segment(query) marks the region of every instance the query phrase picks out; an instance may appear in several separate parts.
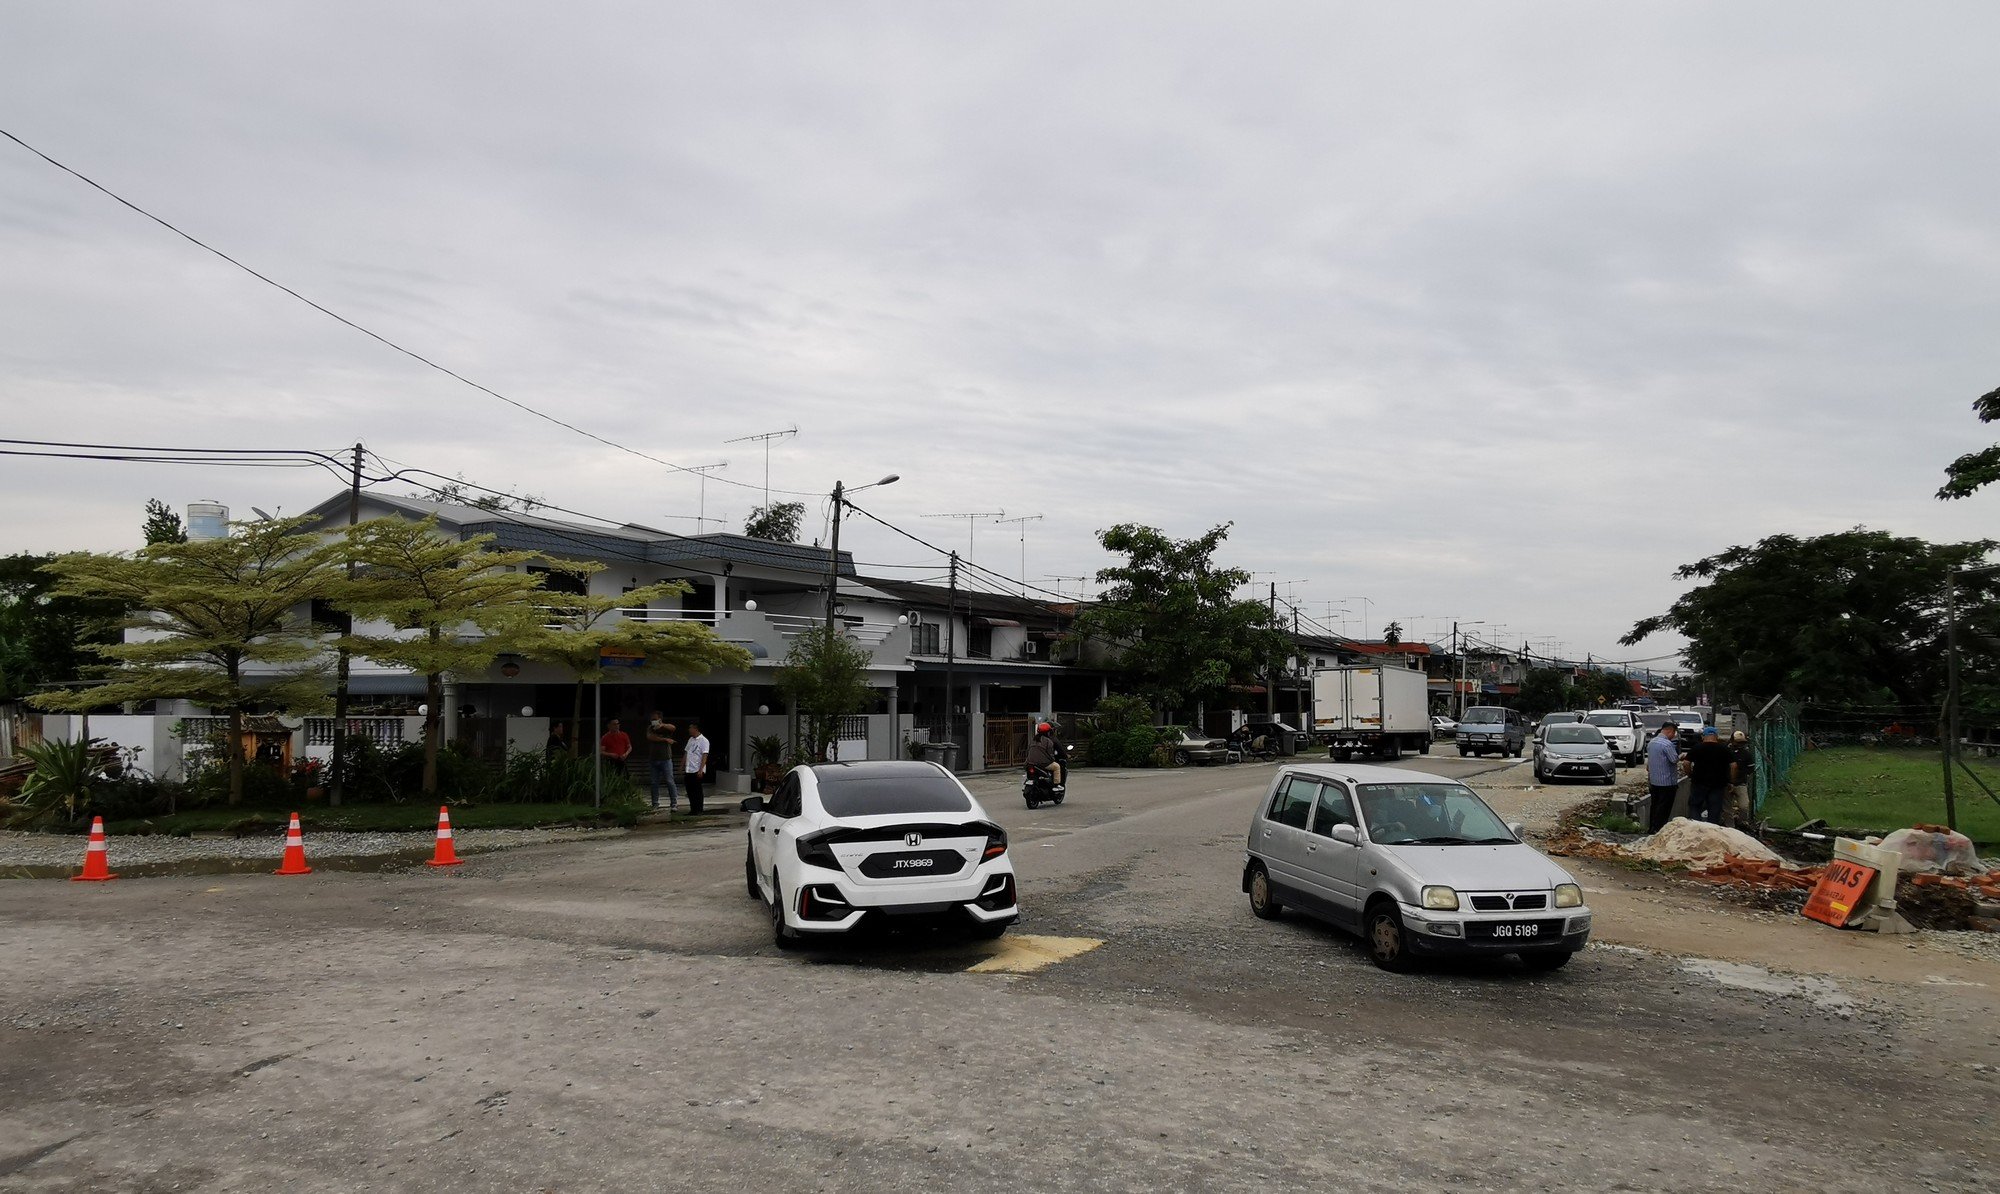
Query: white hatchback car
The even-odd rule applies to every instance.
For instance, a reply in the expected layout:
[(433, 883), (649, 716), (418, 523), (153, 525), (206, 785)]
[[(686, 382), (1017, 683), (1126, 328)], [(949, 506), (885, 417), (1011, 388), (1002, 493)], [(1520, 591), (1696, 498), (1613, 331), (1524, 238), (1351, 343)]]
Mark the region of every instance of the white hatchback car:
[(980, 937), (997, 937), (1020, 916), (1006, 834), (956, 778), (935, 763), (908, 761), (813, 764), (792, 769), (769, 799), (751, 796), (739, 805), (749, 816), (745, 877), (749, 894), (768, 903), (775, 943), (789, 949), (802, 937), (844, 934), (865, 926), (961, 925)]

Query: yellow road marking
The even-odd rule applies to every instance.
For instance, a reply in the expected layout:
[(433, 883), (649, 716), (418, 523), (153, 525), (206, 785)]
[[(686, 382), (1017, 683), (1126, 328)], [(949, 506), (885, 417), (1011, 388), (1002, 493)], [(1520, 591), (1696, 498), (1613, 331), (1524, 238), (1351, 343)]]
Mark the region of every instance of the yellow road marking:
[(1008, 934), (997, 942), (991, 955), (968, 968), (969, 973), (995, 973), (1028, 974), (1091, 951), (1104, 943), (1099, 939)]

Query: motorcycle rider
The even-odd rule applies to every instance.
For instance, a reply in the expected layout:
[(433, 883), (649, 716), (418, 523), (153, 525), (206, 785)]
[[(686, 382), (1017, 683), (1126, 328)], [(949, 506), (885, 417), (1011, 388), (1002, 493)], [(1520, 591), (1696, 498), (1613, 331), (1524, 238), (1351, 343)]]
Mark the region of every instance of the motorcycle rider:
[(1050, 775), (1053, 788), (1061, 789), (1064, 783), (1061, 755), (1054, 737), (1054, 726), (1044, 720), (1035, 726), (1036, 735), (1027, 752), (1026, 765), (1031, 775), (1039, 771)]

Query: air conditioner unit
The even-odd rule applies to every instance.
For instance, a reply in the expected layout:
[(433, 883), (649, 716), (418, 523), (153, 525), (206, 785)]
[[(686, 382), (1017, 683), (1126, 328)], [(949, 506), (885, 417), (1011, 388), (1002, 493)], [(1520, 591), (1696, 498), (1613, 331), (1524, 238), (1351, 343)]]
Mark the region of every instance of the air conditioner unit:
[(1024, 657), (1037, 657), (1041, 652), (1042, 644), (1036, 641), (1030, 640), (1023, 643), (1023, 653)]

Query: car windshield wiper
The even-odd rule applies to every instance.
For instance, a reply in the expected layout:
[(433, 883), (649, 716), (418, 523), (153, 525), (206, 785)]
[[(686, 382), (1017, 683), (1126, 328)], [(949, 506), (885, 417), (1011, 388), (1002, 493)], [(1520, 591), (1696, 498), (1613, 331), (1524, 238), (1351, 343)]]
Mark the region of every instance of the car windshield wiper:
[(1435, 836), (1408, 840), (1397, 844), (1478, 844), (1457, 836)]
[(1488, 844), (1518, 844), (1518, 839), (1510, 836), (1506, 837), (1491, 837), (1467, 842), (1467, 844), (1483, 845)]

